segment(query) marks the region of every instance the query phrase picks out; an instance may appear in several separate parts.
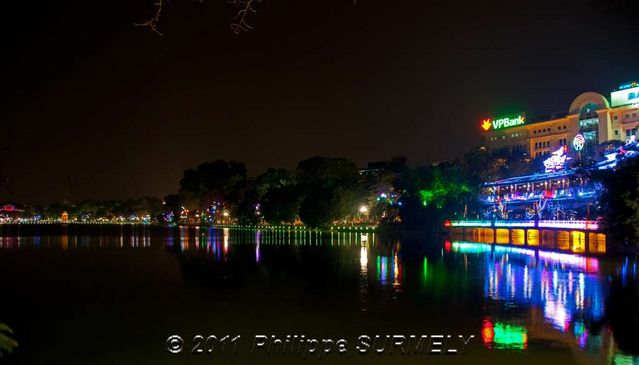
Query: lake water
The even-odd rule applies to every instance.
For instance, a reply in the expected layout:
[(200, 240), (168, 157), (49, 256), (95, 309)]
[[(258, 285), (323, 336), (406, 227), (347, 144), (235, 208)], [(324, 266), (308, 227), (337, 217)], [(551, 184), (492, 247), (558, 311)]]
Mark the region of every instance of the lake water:
[[(0, 225), (0, 321), (10, 325), (20, 348), (0, 361), (13, 364), (177, 364), (243, 363), (296, 364), (307, 362), (328, 364), (469, 363), (488, 360), (492, 363), (637, 364), (639, 301), (636, 258), (588, 258), (461, 242), (452, 242), (422, 234), (400, 239), (374, 234), (299, 231), (239, 230), (186, 227), (114, 226)], [(167, 337), (178, 334), (183, 340), (183, 351), (172, 355), (167, 349)], [(338, 353), (337, 343), (341, 340), (345, 353)], [(316, 344), (308, 339), (318, 339), (317, 351), (310, 351)]]

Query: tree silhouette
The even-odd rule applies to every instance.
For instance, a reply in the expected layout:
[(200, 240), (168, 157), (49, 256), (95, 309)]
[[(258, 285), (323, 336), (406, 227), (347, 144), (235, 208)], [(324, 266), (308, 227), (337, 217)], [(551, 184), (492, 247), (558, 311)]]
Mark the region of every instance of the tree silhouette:
[[(230, 26), (233, 33), (238, 34), (252, 30), (252, 26), (248, 24), (248, 16), (257, 12), (253, 4), (261, 2), (261, 0), (227, 0), (228, 3), (238, 8), (236, 15), (232, 18)], [(140, 23), (134, 23), (135, 26), (147, 28), (154, 33), (160, 36), (164, 36), (160, 30), (159, 25), (161, 17), (168, 0), (158, 0), (152, 5), (156, 8), (149, 19)], [(198, 0), (200, 3), (205, 2), (202, 0)]]

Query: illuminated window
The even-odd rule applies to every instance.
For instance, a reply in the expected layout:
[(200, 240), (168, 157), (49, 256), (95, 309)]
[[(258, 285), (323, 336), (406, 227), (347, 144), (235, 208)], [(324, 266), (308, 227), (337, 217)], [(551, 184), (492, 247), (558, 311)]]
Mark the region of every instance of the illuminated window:
[(579, 133), (583, 135), (585, 139), (585, 145), (582, 152), (586, 155), (594, 155), (597, 146), (599, 142), (599, 136), (598, 132), (599, 128), (599, 119), (595, 111), (597, 106), (586, 106), (581, 110), (579, 124)]

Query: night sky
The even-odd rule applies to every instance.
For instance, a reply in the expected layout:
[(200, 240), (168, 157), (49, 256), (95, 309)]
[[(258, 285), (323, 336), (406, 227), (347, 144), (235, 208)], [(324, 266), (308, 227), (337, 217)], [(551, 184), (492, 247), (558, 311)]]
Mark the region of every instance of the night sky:
[(0, 201), (45, 202), (66, 199), (118, 199), (148, 195), (161, 197), (176, 190), (183, 169), (220, 158), (244, 161), (253, 177), (269, 167), (294, 168), (298, 161), (316, 155), (350, 158), (360, 165), (402, 154), (415, 164), (454, 158), (480, 142), (479, 119), (524, 110), (529, 118), (566, 111), (574, 97), (587, 90), (607, 94), (621, 83), (639, 79), (638, 7), (635, 1), (569, 0), (446, 2), (389, 0), (317, 0), (263, 0), (249, 21), (255, 30), (235, 36), (228, 25), (236, 10), (222, 0), (171, 0), (160, 25), (163, 37), (132, 25), (151, 16), (154, 0), (70, 1), (35, 1), (4, 3), (0, 15), (1, 60), (0, 93), (0, 147), (6, 150), (6, 171), (13, 194), (2, 188)]

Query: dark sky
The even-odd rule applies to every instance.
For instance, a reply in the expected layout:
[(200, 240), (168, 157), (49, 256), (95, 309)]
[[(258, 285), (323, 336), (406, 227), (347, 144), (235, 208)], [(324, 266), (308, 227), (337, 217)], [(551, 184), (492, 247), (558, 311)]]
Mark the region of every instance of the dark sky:
[(299, 160), (316, 155), (349, 157), (360, 165), (402, 154), (415, 164), (456, 157), (480, 142), (479, 120), (485, 116), (524, 111), (531, 117), (566, 111), (573, 98), (584, 90), (607, 93), (622, 82), (639, 79), (639, 45), (636, 1), (627, 0), (448, 1), (358, 0), (355, 6), (351, 0), (263, 0), (250, 22), (255, 30), (236, 36), (228, 28), (235, 9), (221, 0), (171, 0), (160, 25), (164, 38), (132, 25), (150, 15), (154, 0), (70, 1), (31, 1), (4, 3), (0, 12), (2, 48), (0, 86), (0, 147), (7, 149), (5, 173), (15, 194), (0, 190), (0, 199), (39, 203), (69, 197), (68, 181), (73, 182), (72, 198), (124, 198), (148, 195), (161, 197), (176, 190), (183, 169), (207, 160), (232, 159), (244, 162), (253, 176), (271, 166), (293, 168)]

